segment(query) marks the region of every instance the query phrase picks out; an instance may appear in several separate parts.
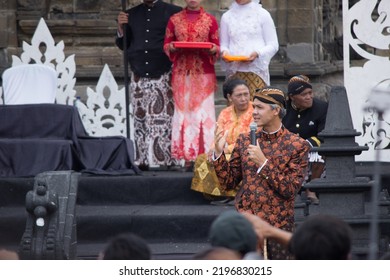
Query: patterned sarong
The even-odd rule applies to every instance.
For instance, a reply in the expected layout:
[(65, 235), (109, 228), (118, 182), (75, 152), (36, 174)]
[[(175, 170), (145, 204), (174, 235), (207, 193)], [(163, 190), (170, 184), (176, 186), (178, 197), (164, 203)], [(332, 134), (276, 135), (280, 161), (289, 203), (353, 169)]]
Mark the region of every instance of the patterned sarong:
[(130, 87), (131, 101), (134, 111), (134, 139), (136, 151), (135, 162), (138, 166), (139, 164), (152, 166), (161, 165), (175, 165), (176, 163), (171, 157), (171, 146), (172, 118), (174, 111), (174, 106), (172, 92), (170, 84), (170, 73), (165, 73), (159, 78), (146, 78), (138, 77), (133, 74), (131, 78)]

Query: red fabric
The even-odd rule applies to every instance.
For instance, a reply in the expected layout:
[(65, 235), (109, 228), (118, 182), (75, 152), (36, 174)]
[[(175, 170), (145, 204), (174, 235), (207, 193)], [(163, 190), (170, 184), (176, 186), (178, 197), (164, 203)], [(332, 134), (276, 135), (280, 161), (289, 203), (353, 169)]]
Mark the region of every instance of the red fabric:
[[(219, 42), (218, 25), (216, 19), (201, 8), (200, 11), (190, 11), (186, 9), (172, 16), (167, 25), (164, 43), (164, 50), (173, 63), (172, 82), (173, 95), (175, 104), (180, 110), (184, 110), (186, 93), (185, 82), (185, 77), (189, 75), (191, 87), (189, 93), (189, 98), (190, 110), (195, 111), (206, 98), (215, 91), (216, 85), (216, 81), (214, 65), (217, 59), (219, 51)], [(215, 55), (210, 55), (208, 50), (184, 49), (179, 49), (174, 53), (170, 53), (169, 48), (169, 44), (174, 41), (199, 42), (211, 42), (217, 45), (217, 51)], [(204, 74), (210, 74), (214, 74), (212, 79), (205, 79)]]

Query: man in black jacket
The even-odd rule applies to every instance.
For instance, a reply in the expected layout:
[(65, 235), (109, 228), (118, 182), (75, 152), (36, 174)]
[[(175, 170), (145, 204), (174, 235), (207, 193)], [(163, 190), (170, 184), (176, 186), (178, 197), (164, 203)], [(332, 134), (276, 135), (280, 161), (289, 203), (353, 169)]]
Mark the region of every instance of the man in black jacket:
[(118, 27), (116, 43), (119, 48), (123, 50), (123, 24), (127, 24), (127, 46), (128, 58), (131, 70), (130, 93), (134, 116), (134, 134), (136, 150), (136, 162), (141, 169), (176, 164), (172, 159), (170, 151), (172, 126), (171, 122), (174, 110), (170, 80), (171, 63), (163, 50), (163, 44), (166, 26), (170, 16), (180, 11), (181, 7), (166, 3), (161, 0), (144, 0), (142, 3), (124, 12), (120, 12), (118, 16)]
[[(327, 112), (327, 103), (318, 99), (313, 97), (313, 90), (308, 77), (303, 75), (299, 75), (291, 78), (288, 84), (288, 95), (289, 99), (287, 103), (287, 113), (283, 120), (284, 126), (290, 131), (297, 134), (308, 141), (312, 147), (320, 147), (322, 140), (318, 135), (318, 133), (324, 130)], [(324, 159), (314, 151), (309, 154), (309, 171), (307, 181), (320, 177), (324, 170)], [(309, 189), (306, 189), (306, 194), (309, 201), (314, 204), (318, 204), (319, 200), (315, 193), (310, 191)]]

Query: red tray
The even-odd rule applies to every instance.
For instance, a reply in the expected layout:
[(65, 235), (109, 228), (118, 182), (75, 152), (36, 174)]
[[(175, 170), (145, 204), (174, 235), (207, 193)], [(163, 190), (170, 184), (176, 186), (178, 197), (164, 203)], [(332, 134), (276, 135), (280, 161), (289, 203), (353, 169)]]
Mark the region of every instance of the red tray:
[(182, 48), (199, 49), (211, 49), (213, 46), (213, 44), (209, 42), (188, 42), (180, 41), (176, 41), (172, 43), (175, 48)]

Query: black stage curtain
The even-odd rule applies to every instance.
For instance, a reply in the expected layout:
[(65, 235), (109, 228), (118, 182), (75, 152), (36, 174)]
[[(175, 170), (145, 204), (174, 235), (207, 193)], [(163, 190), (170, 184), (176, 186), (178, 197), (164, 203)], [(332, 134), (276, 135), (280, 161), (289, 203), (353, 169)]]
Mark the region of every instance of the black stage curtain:
[(0, 105), (0, 177), (29, 177), (45, 171), (68, 170), (98, 174), (121, 174), (130, 175), (139, 173), (138, 168), (133, 164), (134, 154), (134, 149), (132, 141), (124, 137), (89, 137), (84, 128), (77, 109), (73, 106), (54, 104), (30, 104), (26, 105)]

